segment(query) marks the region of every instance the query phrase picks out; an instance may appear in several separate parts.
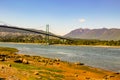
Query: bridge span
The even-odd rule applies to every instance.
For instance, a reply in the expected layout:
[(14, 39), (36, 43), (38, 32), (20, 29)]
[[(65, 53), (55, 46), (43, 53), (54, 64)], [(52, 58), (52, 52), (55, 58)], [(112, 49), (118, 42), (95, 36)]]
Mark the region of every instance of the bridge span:
[(41, 34), (54, 37), (62, 39), (64, 39), (72, 41), (72, 39), (60, 36), (48, 33), (42, 32), (35, 30), (34, 30), (23, 28), (18, 27), (14, 26), (1, 25), (0, 26), (0, 27), (5, 28), (15, 29), (25, 31), (31, 32), (39, 34)]

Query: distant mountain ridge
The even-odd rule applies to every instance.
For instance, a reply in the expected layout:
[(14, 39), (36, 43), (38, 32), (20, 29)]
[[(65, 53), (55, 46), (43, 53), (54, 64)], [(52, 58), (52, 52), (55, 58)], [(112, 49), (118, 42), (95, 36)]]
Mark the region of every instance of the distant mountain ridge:
[(63, 36), (73, 38), (86, 39), (93, 39), (106, 40), (120, 40), (120, 29), (113, 28), (109, 29), (105, 28), (97, 29), (85, 29), (79, 28), (81, 29), (77, 29), (73, 30), (67, 34)]

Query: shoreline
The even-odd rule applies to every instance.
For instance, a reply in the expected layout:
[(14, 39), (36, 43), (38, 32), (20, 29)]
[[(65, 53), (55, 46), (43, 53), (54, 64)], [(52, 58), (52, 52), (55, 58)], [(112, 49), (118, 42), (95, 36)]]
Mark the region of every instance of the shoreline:
[[(83, 47), (95, 47), (108, 48), (120, 48), (120, 46), (113, 46), (101, 45), (72, 45), (60, 44), (54, 44), (51, 46), (76, 46), (80, 47), (78, 46)], [(35, 44), (42, 45), (46, 45), (46, 43), (23, 43), (19, 42), (21, 43), (17, 42), (0, 42), (0, 43), (4, 43), (17, 44)]]
[[(116, 46), (92, 46), (92, 45), (77, 45), (78, 47), (98, 47), (98, 48), (103, 48), (104, 49), (104, 48), (116, 48)], [(108, 69), (103, 67), (96, 67), (97, 66), (91, 65), (91, 64), (87, 64), (87, 66), (96, 67), (96, 68), (100, 68), (100, 69), (108, 70), (108, 71), (112, 71), (112, 72), (120, 72), (116, 70), (111, 70), (111, 69)], [(33, 44), (33, 45), (43, 45), (44, 46), (43, 44), (38, 44), (38, 43), (14, 43), (14, 42), (6, 42), (6, 44), (9, 43), (9, 44), (28, 44), (29, 45), (29, 44)], [(76, 45), (61, 45), (61, 44), (57, 44), (57, 45), (50, 45), (50, 46), (76, 46)], [(34, 55), (34, 54), (31, 54), (31, 56), (39, 56), (39, 55)], [(70, 63), (74, 63), (74, 62), (70, 61)], [(4, 42), (0, 42), (0, 43), (4, 43)], [(30, 54), (27, 53), (28, 55)], [(21, 54), (20, 52), (19, 54)], [(24, 55), (26, 54), (24, 53)], [(63, 61), (65, 61), (64, 59)], [(120, 49), (120, 46), (119, 46)], [(54, 58), (51, 58), (54, 59)], [(46, 45), (45, 45), (46, 46)], [(118, 48), (118, 47), (117, 47)], [(49, 57), (50, 58), (50, 57)]]
[[(102, 80), (106, 79), (115, 80), (119, 80), (120, 78), (120, 73), (118, 73), (102, 69), (89, 66), (88, 66), (83, 63), (79, 62), (74, 63), (70, 62), (62, 61), (60, 59), (56, 58), (55, 59), (43, 57), (41, 56), (35, 56), (22, 54), (18, 54), (14, 53), (17, 52), (11, 49), (15, 49), (13, 48), (7, 49), (12, 51), (12, 53), (3, 49), (3, 51), (0, 51), (2, 54), (0, 52), (0, 77), (7, 78), (10, 76), (14, 75), (16, 77), (12, 77), (12, 79), (10, 80), (13, 80), (13, 78), (17, 78), (22, 80), (46, 80), (50, 79), (55, 80), (57, 79), (62, 80), (94, 80)], [(6, 72), (3, 72), (5, 68)], [(24, 72), (26, 75), (28, 76), (24, 76)], [(1, 48), (0, 50), (2, 50)], [(9, 74), (10, 73), (12, 74)], [(32, 79), (31, 78), (32, 76)]]

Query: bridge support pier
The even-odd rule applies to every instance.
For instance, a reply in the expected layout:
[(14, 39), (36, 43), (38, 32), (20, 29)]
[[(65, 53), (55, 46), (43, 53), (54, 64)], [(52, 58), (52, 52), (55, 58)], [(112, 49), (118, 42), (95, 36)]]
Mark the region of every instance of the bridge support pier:
[(49, 24), (47, 24), (46, 27), (46, 35), (45, 40), (47, 45), (49, 45)]

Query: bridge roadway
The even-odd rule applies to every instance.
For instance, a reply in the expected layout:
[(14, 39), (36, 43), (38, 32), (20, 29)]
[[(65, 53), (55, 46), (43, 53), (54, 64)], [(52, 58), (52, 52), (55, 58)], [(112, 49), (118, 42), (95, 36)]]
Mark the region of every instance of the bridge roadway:
[(15, 29), (20, 30), (31, 32), (35, 33), (40, 34), (46, 35), (59, 38), (62, 39), (71, 40), (73, 39), (62, 37), (63, 36), (58, 36), (53, 34), (49, 34), (47, 33), (41, 32), (34, 30), (28, 29), (17, 27), (4, 25), (0, 25), (0, 27), (5, 28)]

